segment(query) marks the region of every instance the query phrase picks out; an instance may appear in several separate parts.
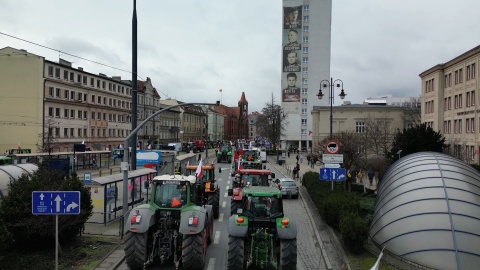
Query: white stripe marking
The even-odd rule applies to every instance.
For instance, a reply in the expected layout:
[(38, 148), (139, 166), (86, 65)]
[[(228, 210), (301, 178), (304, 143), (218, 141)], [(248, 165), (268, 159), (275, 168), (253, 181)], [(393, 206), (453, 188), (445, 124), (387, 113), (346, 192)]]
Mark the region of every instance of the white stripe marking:
[(228, 184), (226, 187), (226, 190), (230, 189), (229, 188)]
[[(223, 201), (222, 204), (222, 208), (225, 208), (226, 206), (226, 201)], [(223, 214), (222, 213), (222, 215), (223, 215)]]
[(230, 180), (226, 182), (228, 183), (226, 184), (230, 184)]
[[(218, 221), (221, 222), (223, 222), (224, 214), (225, 213), (220, 213)], [(223, 207), (225, 207), (224, 205)]]
[(224, 196), (225, 198), (228, 197), (228, 193), (225, 193)]
[(208, 267), (207, 270), (213, 270), (215, 269), (216, 259), (214, 258), (210, 258), (208, 263)]
[(215, 234), (214, 240), (214, 244), (219, 244), (220, 238), (220, 231), (216, 231)]

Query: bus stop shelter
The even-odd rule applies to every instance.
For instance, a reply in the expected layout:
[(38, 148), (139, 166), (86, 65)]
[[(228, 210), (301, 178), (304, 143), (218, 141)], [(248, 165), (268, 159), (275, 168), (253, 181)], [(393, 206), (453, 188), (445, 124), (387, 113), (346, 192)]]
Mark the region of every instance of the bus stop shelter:
[[(90, 190), (93, 207), (93, 213), (87, 222), (90, 223), (100, 223), (104, 225), (117, 219), (122, 216), (123, 194), (123, 173), (119, 173), (88, 180), (85, 180), (86, 187)], [(143, 168), (128, 172), (128, 189), (129, 198), (125, 198), (128, 200), (128, 207), (131, 208), (138, 204), (148, 202), (149, 194), (150, 193), (149, 189), (144, 187), (144, 183), (153, 179), (156, 175), (156, 170), (148, 168)]]

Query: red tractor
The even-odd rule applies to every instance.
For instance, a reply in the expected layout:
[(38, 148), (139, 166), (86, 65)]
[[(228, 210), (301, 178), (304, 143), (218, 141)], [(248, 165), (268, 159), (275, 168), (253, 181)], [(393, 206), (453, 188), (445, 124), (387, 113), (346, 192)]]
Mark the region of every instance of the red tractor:
[(235, 176), (233, 183), (232, 189), (228, 189), (228, 195), (231, 196), (231, 215), (236, 214), (238, 209), (242, 202), (242, 189), (247, 188), (251, 186), (270, 186), (271, 181), (275, 178), (275, 174), (269, 170), (263, 169), (246, 169), (240, 168)]

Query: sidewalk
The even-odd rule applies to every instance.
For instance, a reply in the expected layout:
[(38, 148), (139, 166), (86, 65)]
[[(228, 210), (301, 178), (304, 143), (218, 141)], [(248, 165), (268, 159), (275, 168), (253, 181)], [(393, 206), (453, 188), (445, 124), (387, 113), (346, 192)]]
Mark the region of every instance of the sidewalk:
[[(311, 171), (319, 173), (320, 169), (323, 168), (323, 164), (320, 160), (315, 164), (312, 169), (310, 165), (309, 166), (307, 159), (306, 160), (307, 153), (302, 153), (303, 157), (303, 162), (299, 162), (300, 167), (300, 171), (299, 176), (302, 177), (304, 173)], [(292, 172), (294, 167), (296, 163), (296, 154), (290, 153), (290, 157), (286, 156), (285, 162), (282, 166), (286, 171), (287, 173), (286, 175), (293, 178), (293, 174)], [(364, 185), (364, 189), (376, 190), (378, 181), (376, 178), (373, 181), (371, 186), (366, 175), (363, 175), (363, 181), (358, 178), (355, 184), (360, 185)], [(275, 166), (281, 166), (276, 164), (276, 157), (270, 156), (273, 163), (273, 158), (275, 158)]]

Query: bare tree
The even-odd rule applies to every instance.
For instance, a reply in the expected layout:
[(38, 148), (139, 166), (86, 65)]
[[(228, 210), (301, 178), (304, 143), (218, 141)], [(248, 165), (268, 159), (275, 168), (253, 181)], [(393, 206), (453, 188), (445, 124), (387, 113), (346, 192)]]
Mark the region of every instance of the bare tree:
[(57, 141), (53, 135), (53, 130), (59, 126), (57, 124), (52, 117), (45, 117), (44, 126), (43, 124), (44, 129), (43, 133), (39, 134), (39, 140), (40, 144), (38, 144), (37, 148), (37, 152), (48, 153), (52, 152), (53, 145), (54, 145), (56, 141)]
[(419, 96), (417, 97), (411, 97), (409, 102), (404, 103), (404, 108), (405, 110), (403, 116), (404, 126), (407, 127), (412, 127), (416, 125), (421, 123), (421, 97)]
[(282, 110), (281, 105), (275, 103), (275, 99), (272, 93), (271, 101), (265, 104), (265, 106), (262, 110), (262, 114), (257, 116), (257, 133), (262, 136), (268, 139), (268, 141), (272, 143), (275, 148), (280, 144), (280, 137), (283, 135), (286, 128), (286, 115)]

